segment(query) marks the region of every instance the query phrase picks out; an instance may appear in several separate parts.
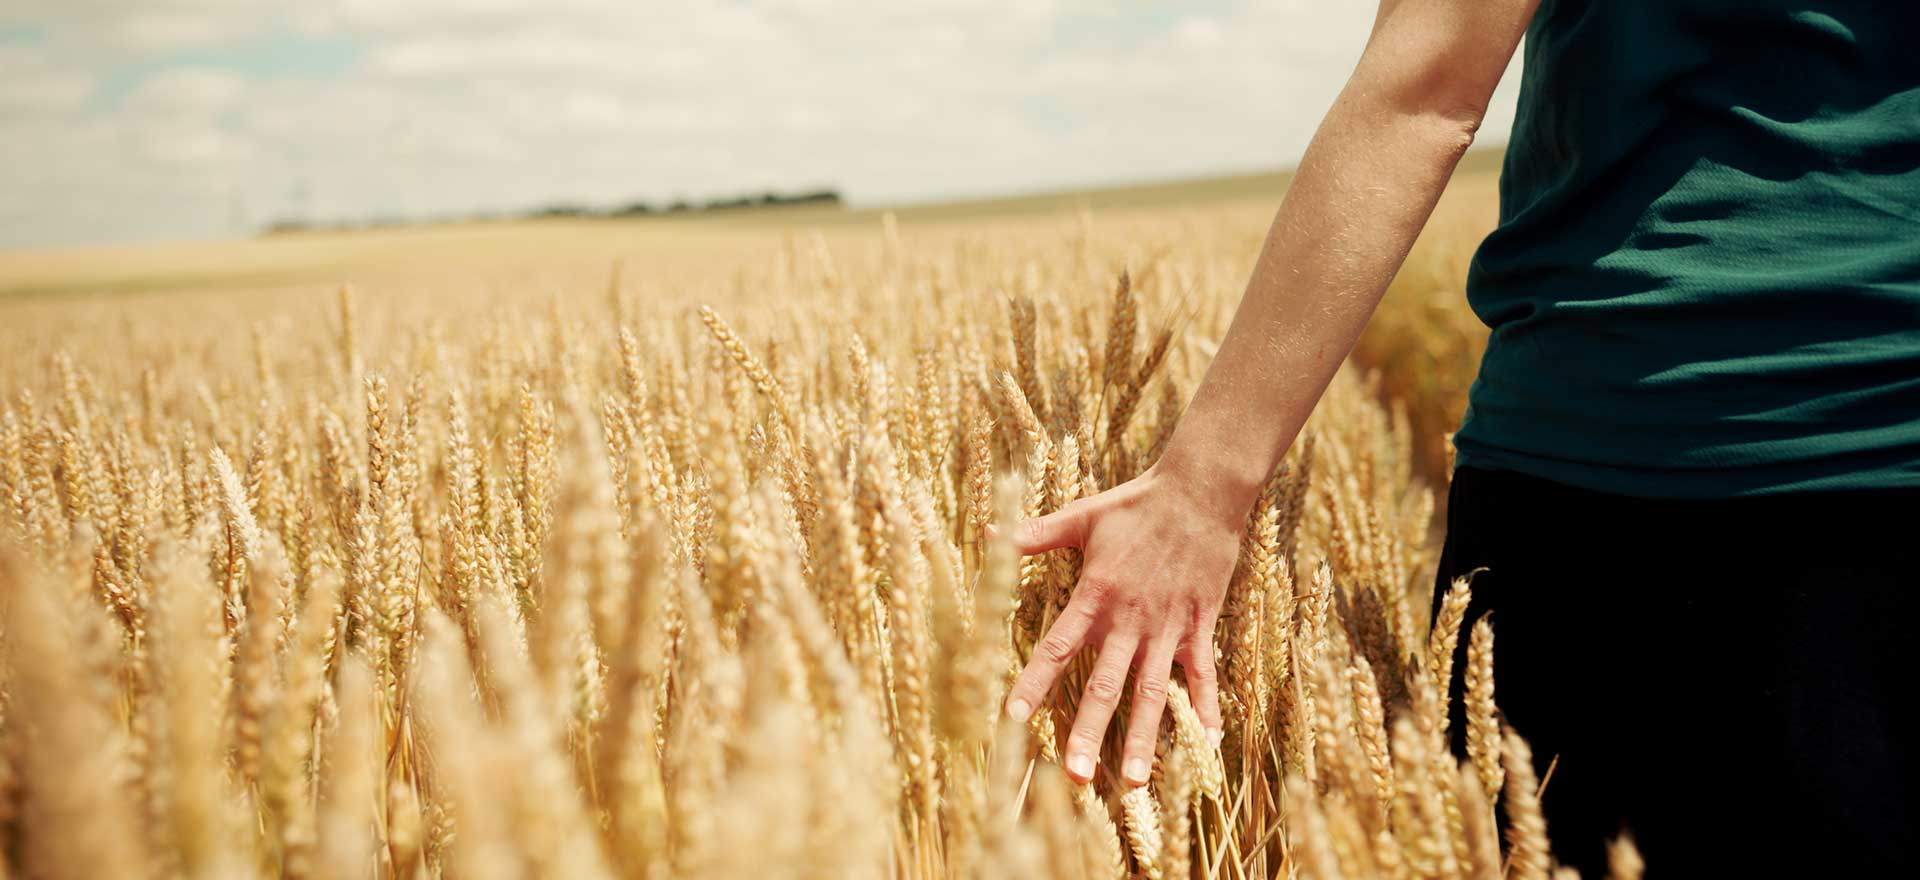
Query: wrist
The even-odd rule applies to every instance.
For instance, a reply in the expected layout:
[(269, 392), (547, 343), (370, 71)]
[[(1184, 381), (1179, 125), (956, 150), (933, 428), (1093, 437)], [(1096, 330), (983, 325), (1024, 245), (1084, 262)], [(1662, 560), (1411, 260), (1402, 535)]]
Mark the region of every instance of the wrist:
[(1253, 468), (1236, 467), (1230, 456), (1198, 454), (1177, 444), (1171, 444), (1149, 468), (1146, 475), (1187, 499), (1205, 515), (1237, 529), (1243, 525), (1264, 485), (1267, 476), (1252, 474)]

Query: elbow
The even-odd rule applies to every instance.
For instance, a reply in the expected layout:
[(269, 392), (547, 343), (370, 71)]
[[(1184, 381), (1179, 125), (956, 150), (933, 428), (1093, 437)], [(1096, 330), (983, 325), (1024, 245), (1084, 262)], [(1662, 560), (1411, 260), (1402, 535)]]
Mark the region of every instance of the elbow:
[(1418, 140), (1444, 150), (1463, 153), (1473, 144), (1485, 120), (1489, 97), (1480, 83), (1461, 82), (1449, 73), (1400, 77), (1379, 90), (1386, 114)]
[(1457, 158), (1471, 148), (1485, 119), (1485, 105), (1436, 100), (1434, 95), (1428, 93), (1408, 100), (1384, 101), (1376, 105), (1375, 114), (1383, 131), (1391, 131), (1394, 140), (1420, 152), (1447, 158)]
[(1463, 152), (1474, 142), (1492, 97), (1537, 7), (1538, 0), (1440, 0), (1416, 3), (1395, 1), (1384, 3), (1354, 76), (1379, 103), (1382, 111), (1423, 142)]
[(1355, 72), (1355, 80), (1372, 102), (1376, 112), (1391, 120), (1394, 125), (1425, 142), (1464, 151), (1472, 144), (1484, 122), (1492, 91), (1505, 67), (1463, 59), (1458, 51), (1390, 51), (1370, 49)]
[(1488, 101), (1468, 99), (1452, 103), (1451, 106), (1437, 108), (1437, 115), (1441, 117), (1441, 124), (1455, 132), (1468, 143), (1471, 143), (1485, 120)]
[(1480, 104), (1450, 109), (1438, 108), (1428, 113), (1428, 123), (1434, 131), (1434, 135), (1441, 144), (1463, 153), (1471, 147), (1485, 118), (1485, 104)]

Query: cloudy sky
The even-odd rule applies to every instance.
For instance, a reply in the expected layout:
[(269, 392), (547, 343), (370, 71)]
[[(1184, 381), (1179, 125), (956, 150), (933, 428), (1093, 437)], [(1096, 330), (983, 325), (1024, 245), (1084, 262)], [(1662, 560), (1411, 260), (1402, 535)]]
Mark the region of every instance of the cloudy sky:
[[(281, 216), (323, 221), (518, 210), (567, 200), (594, 205), (834, 185), (856, 203), (878, 204), (1279, 167), (1293, 163), (1360, 52), (1374, 6), (1364, 0), (211, 0), (6, 0), (0, 7), (0, 247), (243, 235)], [(1518, 70), (1510, 70), (1480, 142), (1504, 142)]]

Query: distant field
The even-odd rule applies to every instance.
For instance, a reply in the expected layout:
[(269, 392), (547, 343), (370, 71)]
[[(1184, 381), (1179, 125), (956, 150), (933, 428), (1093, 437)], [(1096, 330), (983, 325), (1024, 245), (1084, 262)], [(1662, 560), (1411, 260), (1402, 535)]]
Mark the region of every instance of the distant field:
[[(0, 251), (0, 298), (122, 295), (166, 291), (224, 291), (322, 289), (349, 282), (377, 287), (419, 278), (418, 268), (431, 265), (434, 278), (487, 277), (500, 269), (542, 275), (587, 261), (601, 274), (615, 260), (679, 262), (683, 259), (760, 249), (786, 233), (818, 230), (825, 234), (875, 228), (887, 212), (904, 225), (953, 229), (972, 223), (1055, 218), (1084, 210), (1098, 215), (1241, 210), (1251, 217), (1271, 212), (1292, 177), (1288, 170), (925, 204), (847, 209), (805, 206), (740, 210), (713, 214), (623, 219), (554, 219), (338, 232), (313, 232), (217, 242)], [(1483, 233), (1492, 224), (1492, 187), (1502, 153), (1479, 149), (1464, 158), (1436, 226), (1450, 228), (1462, 222)]]

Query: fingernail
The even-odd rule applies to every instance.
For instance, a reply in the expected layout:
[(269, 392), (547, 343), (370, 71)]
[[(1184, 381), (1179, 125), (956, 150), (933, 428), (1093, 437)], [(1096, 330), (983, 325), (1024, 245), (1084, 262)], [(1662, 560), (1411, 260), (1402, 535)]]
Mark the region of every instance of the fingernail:
[(1026, 722), (1032, 712), (1032, 707), (1025, 699), (1015, 698), (1009, 702), (1007, 711), (1010, 717), (1017, 722)]
[(1071, 755), (1067, 762), (1067, 767), (1071, 774), (1080, 779), (1089, 779), (1093, 776), (1094, 762), (1092, 758), (1084, 754)]
[(1132, 758), (1127, 760), (1124, 766), (1124, 775), (1127, 780), (1135, 784), (1143, 784), (1147, 782), (1150, 772), (1149, 762), (1139, 758)]
[(1223, 731), (1218, 728), (1207, 728), (1205, 732), (1206, 737), (1211, 747), (1218, 748), (1223, 738)]

